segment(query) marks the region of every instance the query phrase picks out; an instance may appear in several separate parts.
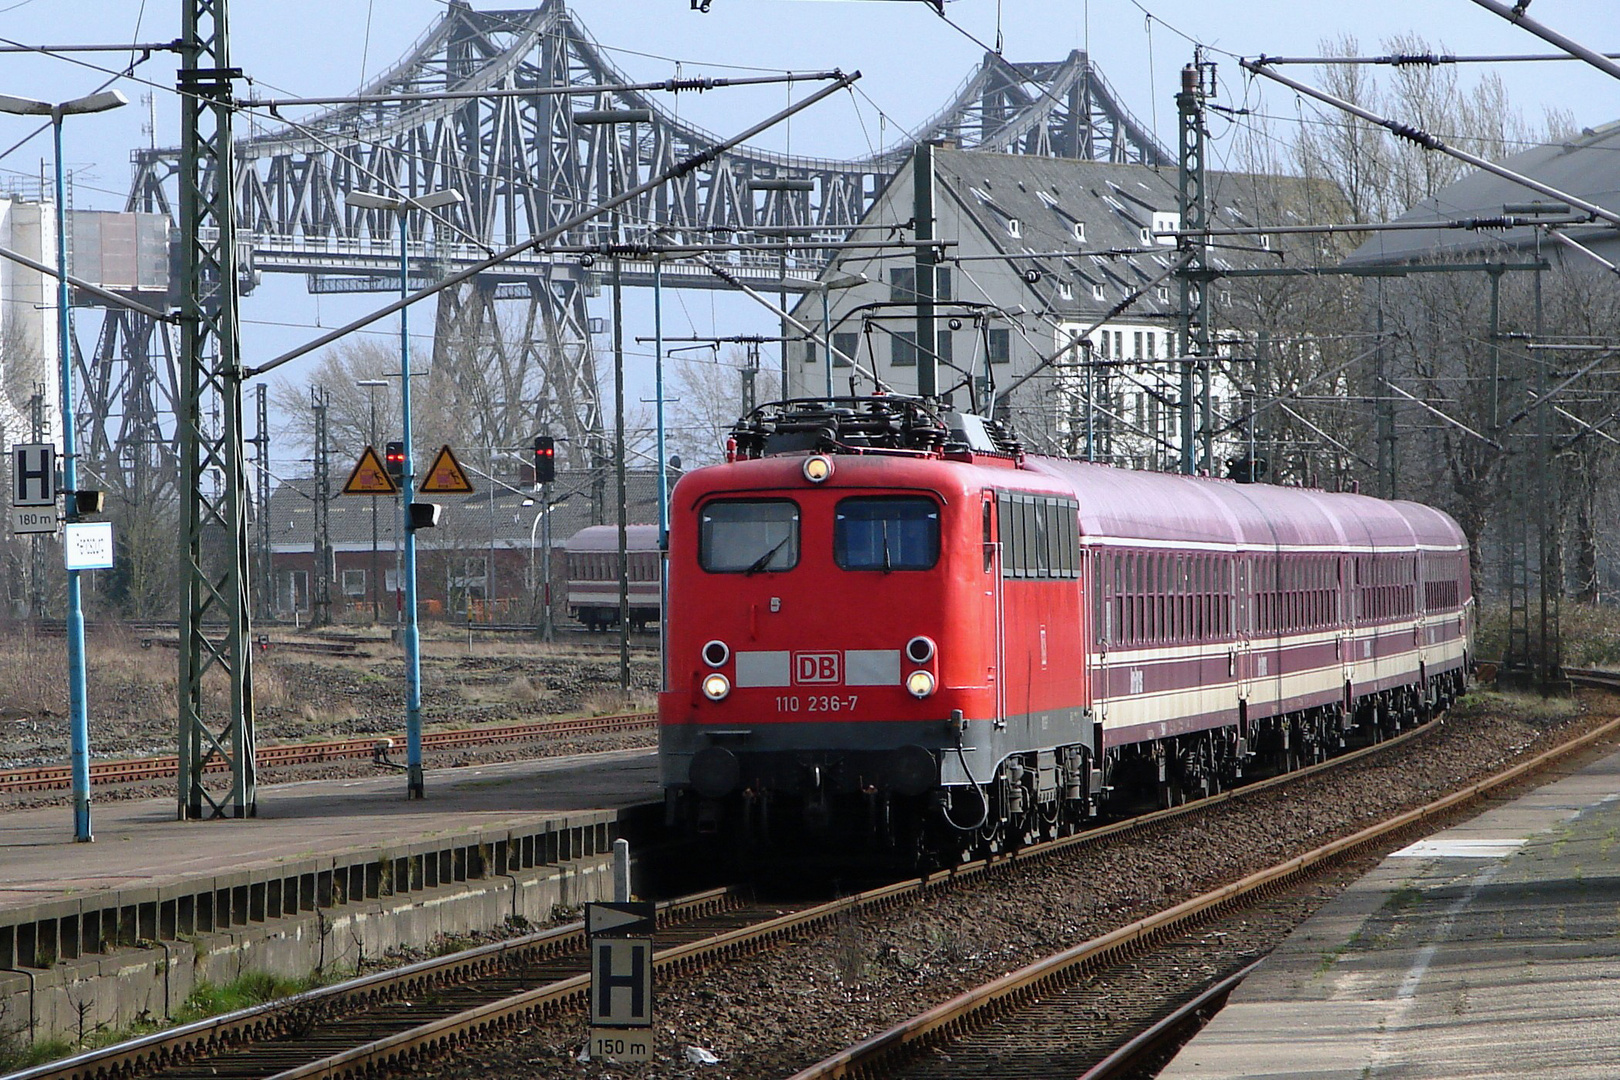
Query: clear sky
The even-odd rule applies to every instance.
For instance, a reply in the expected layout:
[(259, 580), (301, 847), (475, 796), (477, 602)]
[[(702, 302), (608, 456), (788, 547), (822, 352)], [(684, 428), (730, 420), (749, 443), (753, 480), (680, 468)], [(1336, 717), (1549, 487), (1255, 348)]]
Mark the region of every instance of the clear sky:
[[(996, 41), (1011, 61), (1054, 60), (1086, 47), (1132, 111), (1170, 146), (1176, 141), (1173, 95), (1194, 39), (1214, 48), (1223, 100), (1263, 107), (1285, 128), (1298, 113), (1292, 94), (1274, 86), (1249, 89), (1231, 54), (1312, 55), (1322, 39), (1355, 33), (1368, 53), (1393, 35), (1416, 34), (1453, 53), (1546, 53), (1551, 47), (1467, 0), (1362, 0), (1353, 4), (1303, 0), (998, 0), (950, 0), (945, 20), (919, 0), (713, 0), (707, 15), (689, 9), (689, 0), (572, 0), (574, 13), (626, 74), (641, 80), (698, 74), (859, 69), (858, 93), (841, 95), (765, 135), (760, 144), (814, 156), (855, 157), (892, 144), (938, 109)], [(345, 93), (401, 56), (445, 9), (441, 0), (238, 0), (231, 5), (233, 59), (255, 82), (258, 93), (308, 95)], [(65, 158), (76, 175), (75, 206), (118, 209), (128, 188), (130, 150), (148, 142), (143, 94), (155, 92), (157, 143), (171, 146), (179, 135), (172, 54), (157, 54), (137, 71), (155, 87), (128, 79), (117, 82), (133, 104), (115, 114), (69, 119)], [(171, 40), (179, 33), (179, 0), (0, 0), (0, 37), (31, 45)], [(368, 308), (372, 298), (309, 298), (298, 278), (271, 279), (243, 303), (245, 359), (257, 363), (314, 335), (313, 324), (331, 327)], [(1579, 126), (1593, 126), (1620, 118), (1620, 83), (1580, 62), (1500, 65), (1514, 103), (1533, 119), (1549, 106), (1572, 111)], [(106, 53), (63, 59), (0, 54), (0, 93), (62, 100), (95, 90), (106, 76), (83, 65), (120, 68), (128, 54)], [(689, 292), (669, 302), (669, 333), (773, 332), (775, 318), (735, 297)], [(731, 133), (785, 105), (790, 91), (781, 86), (674, 98), (682, 115), (717, 133)], [(1530, 14), (1604, 51), (1620, 50), (1620, 5), (1600, 0), (1536, 0)], [(0, 189), (37, 186), (50, 143), (42, 135), (0, 157)], [(23, 138), (37, 125), (0, 115), (0, 152)], [(639, 298), (630, 305), (626, 337), (650, 332), (649, 307)], [(1217, 166), (1224, 149), (1218, 125), (1213, 148)], [(412, 325), (430, 325), (425, 311)]]

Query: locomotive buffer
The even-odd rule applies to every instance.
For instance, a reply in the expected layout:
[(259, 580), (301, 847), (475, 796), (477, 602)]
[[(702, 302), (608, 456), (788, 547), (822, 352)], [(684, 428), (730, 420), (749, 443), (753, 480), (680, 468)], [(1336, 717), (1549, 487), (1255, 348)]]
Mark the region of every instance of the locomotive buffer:
[(655, 924), (655, 905), (650, 902), (598, 902), (585, 905), (591, 967), (589, 1053), (592, 1058), (632, 1062), (650, 1062), (652, 1051), (652, 935)]

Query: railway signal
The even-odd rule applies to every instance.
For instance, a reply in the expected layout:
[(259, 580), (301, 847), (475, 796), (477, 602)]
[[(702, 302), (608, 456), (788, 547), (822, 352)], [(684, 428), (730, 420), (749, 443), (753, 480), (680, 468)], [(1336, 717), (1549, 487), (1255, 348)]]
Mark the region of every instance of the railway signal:
[(534, 456), (535, 484), (549, 483), (555, 480), (555, 439), (550, 436), (536, 436), (534, 440)]
[(398, 484), (404, 479), (405, 461), (404, 445), (402, 441), (390, 441), (385, 444), (385, 459), (387, 474)]

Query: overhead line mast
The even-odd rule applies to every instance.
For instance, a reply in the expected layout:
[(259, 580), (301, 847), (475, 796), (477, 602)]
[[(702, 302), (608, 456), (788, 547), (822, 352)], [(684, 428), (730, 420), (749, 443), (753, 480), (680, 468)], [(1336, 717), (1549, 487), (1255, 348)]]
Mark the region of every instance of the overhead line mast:
[[(233, 84), (243, 73), (229, 64), (228, 0), (186, 0), (181, 39), (182, 162), (179, 177), (181, 245), (181, 409), (178, 418), (185, 513), (180, 556), (185, 593), (179, 653), (178, 694), (179, 817), (256, 817), (257, 796), (249, 598), (249, 575), (240, 346), (238, 335), (238, 255), (234, 198), (237, 162), (232, 140)], [(229, 789), (211, 793), (203, 784), (205, 766), (216, 757), (230, 764)], [(211, 671), (225, 676), (226, 716), (209, 709), (204, 683)], [(209, 423), (217, 406), (218, 427)]]

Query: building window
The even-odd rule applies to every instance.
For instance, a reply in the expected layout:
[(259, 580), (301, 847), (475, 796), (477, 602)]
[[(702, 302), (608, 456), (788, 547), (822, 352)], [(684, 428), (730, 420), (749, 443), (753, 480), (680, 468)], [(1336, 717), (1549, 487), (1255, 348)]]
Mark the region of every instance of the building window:
[(1084, 222), (1077, 221), (1073, 223), (1073, 235), (1078, 242), (1084, 243), (1086, 239)]
[(1006, 221), (1006, 227), (1010, 236), (1014, 238), (1021, 238), (1021, 228), (1019, 220), (1015, 218), (1008, 218)]
[(818, 363), (818, 354), (819, 346), (817, 342), (813, 340), (808, 340), (803, 343), (803, 362), (807, 365), (812, 365)]
[(1139, 359), (1147, 355), (1144, 351), (1144, 342), (1143, 333), (1139, 331), (1134, 333), (1134, 340), (1135, 356)]
[(950, 329), (937, 330), (936, 339), (937, 360), (942, 365), (951, 365), (953, 360), (953, 354), (952, 335)]
[(846, 368), (851, 367), (859, 347), (859, 334), (852, 332), (841, 332), (832, 334), (832, 345), (836, 354), (833, 361), (833, 368)]
[(988, 343), (987, 347), (989, 362), (993, 364), (1002, 364), (1010, 362), (1011, 343), (1011, 331), (1007, 329), (989, 329), (988, 334)]
[(1105, 300), (1105, 293), (1104, 286), (1099, 283), (1092, 286), (1092, 291), (1093, 299), (1100, 302)]
[(1058, 284), (1060, 297), (1065, 300), (1073, 300), (1073, 290), (1072, 283), (1066, 280), (1060, 280)]
[(953, 299), (953, 287), (952, 270), (948, 267), (937, 267), (936, 272), (936, 280), (937, 284), (936, 299), (943, 301), (949, 301)]
[(1123, 331), (1114, 331), (1113, 338), (1114, 355), (1118, 359), (1123, 359), (1125, 355), (1123, 343)]
[(365, 594), (366, 580), (366, 571), (362, 569), (343, 569), (342, 574), (342, 591), (345, 596), (354, 597), (361, 597)]
[(889, 268), (888, 273), (890, 288), (890, 301), (900, 303), (912, 303), (916, 298), (915, 266)]
[(1098, 341), (1098, 355), (1100, 359), (1110, 359), (1109, 336), (1109, 332), (1104, 331), (1099, 334)]
[(1153, 241), (1152, 230), (1146, 227), (1142, 227), (1139, 231), (1139, 237), (1142, 244), (1151, 244)]
[(1145, 349), (1144, 356), (1150, 358), (1156, 356), (1156, 334), (1150, 331), (1146, 333), (1144, 338), (1145, 344)]
[(914, 331), (897, 331), (892, 334), (891, 341), (891, 362), (893, 366), (915, 366), (917, 362), (917, 353), (916, 336)]
[(1167, 286), (1159, 286), (1157, 290), (1157, 297), (1160, 302), (1168, 302), (1169, 298), (1169, 291)]

